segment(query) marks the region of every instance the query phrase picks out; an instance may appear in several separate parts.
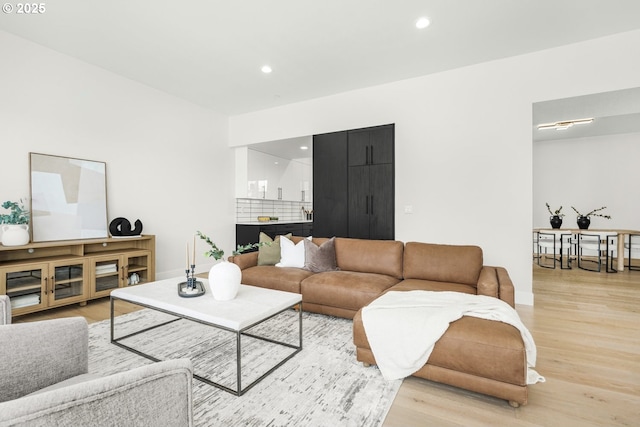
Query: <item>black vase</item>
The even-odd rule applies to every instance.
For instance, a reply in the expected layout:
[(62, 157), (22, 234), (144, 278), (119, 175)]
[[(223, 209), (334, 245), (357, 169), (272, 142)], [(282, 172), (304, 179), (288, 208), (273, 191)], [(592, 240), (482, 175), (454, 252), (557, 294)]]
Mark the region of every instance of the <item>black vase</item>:
[(590, 224), (590, 217), (580, 216), (577, 219), (577, 224), (579, 228), (580, 229), (584, 229), (584, 230), (588, 229), (588, 228)]
[(554, 229), (558, 229), (561, 227), (562, 223), (562, 219), (560, 216), (556, 215), (550, 217), (550, 223), (552, 228)]

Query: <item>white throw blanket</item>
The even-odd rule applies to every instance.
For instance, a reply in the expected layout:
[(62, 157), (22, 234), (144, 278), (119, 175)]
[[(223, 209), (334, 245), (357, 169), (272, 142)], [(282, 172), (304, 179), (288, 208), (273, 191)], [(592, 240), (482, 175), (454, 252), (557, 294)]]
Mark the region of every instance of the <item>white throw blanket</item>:
[(521, 321), (516, 311), (507, 303), (494, 297), (466, 294), (457, 292), (409, 291), (400, 292), (392, 291), (383, 295), (362, 309), (363, 324), (372, 351), (382, 375), (389, 380), (404, 378), (411, 375), (426, 364), (435, 344), (448, 328), (449, 324), (465, 315), (507, 323), (517, 328), (520, 332), (524, 342), (528, 367), (527, 384), (546, 381), (534, 369), (536, 361), (536, 348), (531, 334)]

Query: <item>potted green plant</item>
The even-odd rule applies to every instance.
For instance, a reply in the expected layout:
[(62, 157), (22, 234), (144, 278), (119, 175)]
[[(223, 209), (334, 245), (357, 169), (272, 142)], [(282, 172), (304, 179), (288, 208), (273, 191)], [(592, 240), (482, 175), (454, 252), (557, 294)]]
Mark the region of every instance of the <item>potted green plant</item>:
[(561, 206), (553, 212), (549, 204), (550, 203), (545, 203), (548, 210), (551, 215), (550, 219), (550, 223), (553, 229), (558, 229), (561, 227), (562, 223), (562, 218), (565, 215), (561, 213), (563, 207)]
[[(210, 238), (197, 230), (197, 235), (211, 247), (204, 255), (218, 260), (222, 259), (224, 261), (213, 266), (210, 271), (208, 276), (210, 289), (214, 299), (224, 301), (234, 299), (239, 289), (241, 280), (241, 270), (235, 263), (229, 262), (223, 258), (225, 252), (217, 246)], [(233, 251), (233, 255), (238, 255), (248, 250), (262, 246), (269, 243), (255, 243), (242, 246), (240, 245)]]
[(0, 214), (0, 224), (2, 224), (2, 244), (5, 246), (19, 246), (29, 243), (29, 230), (28, 226), (29, 222), (29, 212), (25, 207), (22, 199), (18, 202), (6, 201), (1, 205), (1, 207), (10, 211), (6, 214)]
[(598, 213), (596, 213), (606, 209), (606, 206), (600, 207), (602, 208), (595, 209), (591, 211), (586, 214), (581, 214), (576, 208), (572, 206), (572, 209), (576, 212), (577, 216), (577, 224), (580, 229), (588, 229), (590, 222), (590, 217), (595, 216), (602, 217), (607, 219), (611, 219), (611, 215), (605, 215)]

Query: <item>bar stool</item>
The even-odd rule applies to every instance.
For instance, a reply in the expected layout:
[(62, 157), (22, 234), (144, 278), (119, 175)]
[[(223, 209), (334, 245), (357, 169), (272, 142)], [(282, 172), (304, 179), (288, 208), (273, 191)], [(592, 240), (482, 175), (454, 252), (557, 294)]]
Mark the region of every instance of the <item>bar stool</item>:
[[(571, 269), (571, 260), (572, 246), (575, 246), (575, 241), (572, 233), (558, 230), (537, 231), (537, 257), (539, 267), (556, 269), (556, 262), (559, 261), (561, 269)], [(549, 250), (551, 251), (553, 260), (553, 265), (542, 265), (541, 260), (549, 254)], [(566, 252), (566, 267), (563, 262)]]
[[(616, 245), (613, 241), (617, 239), (617, 235), (612, 235), (605, 232), (598, 232), (584, 233), (582, 232), (578, 234), (577, 247), (577, 254), (578, 268), (585, 270), (600, 272), (603, 258), (605, 259), (605, 268), (607, 273), (612, 272), (617, 272), (613, 265), (613, 260), (617, 255)], [(596, 260), (587, 259), (583, 259), (585, 250), (597, 253)], [(586, 262), (592, 262), (597, 263), (597, 270), (587, 268), (582, 265)]]
[[(628, 261), (628, 269), (635, 271), (640, 271), (640, 266), (632, 266), (632, 258), (640, 258), (640, 234), (629, 234), (628, 241), (629, 242), (625, 242), (625, 249), (627, 249)], [(632, 256), (635, 254), (637, 256)]]

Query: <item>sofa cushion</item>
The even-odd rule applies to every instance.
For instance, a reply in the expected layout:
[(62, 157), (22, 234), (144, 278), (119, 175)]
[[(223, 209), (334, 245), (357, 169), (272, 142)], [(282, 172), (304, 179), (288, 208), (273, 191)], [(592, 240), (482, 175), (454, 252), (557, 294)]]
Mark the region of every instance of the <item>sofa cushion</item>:
[[(259, 237), (259, 243), (267, 243), (264, 245), (259, 247), (258, 252), (258, 265), (274, 265), (279, 262), (281, 257), (281, 253), (280, 236), (277, 236), (273, 239), (265, 233), (260, 232)], [(284, 237), (291, 238), (291, 232)]]
[[(275, 265), (278, 267), (290, 267), (303, 268), (305, 263), (305, 249), (303, 241), (299, 241), (296, 243), (284, 236), (281, 236), (280, 242), (281, 250), (281, 256), (280, 261)], [(310, 236), (307, 240), (311, 240)]]
[(247, 268), (242, 270), (242, 283), (248, 285), (297, 293), (301, 293), (301, 289), (300, 285), (301, 281), (313, 274), (312, 272), (298, 268), (269, 266), (256, 266)]
[(422, 279), (434, 281), (466, 284), (472, 286), (476, 286), (482, 269), (483, 261), (482, 251), (480, 247), (474, 246), (443, 245), (412, 242), (407, 242), (404, 249), (404, 279)]
[(306, 239), (304, 240), (305, 254), (305, 260), (304, 269), (315, 273), (327, 271), (333, 271), (337, 270), (335, 247), (335, 239), (333, 237), (320, 245)]
[(522, 386), (526, 386), (526, 356), (524, 344), (520, 333), (517, 328), (506, 323), (466, 316), (451, 323), (447, 331), (436, 344), (429, 360), (429, 364), (469, 374)]
[(404, 247), (403, 242), (390, 240), (374, 240), (343, 238), (335, 238), (335, 245), (337, 266), (340, 270), (367, 273), (373, 273), (385, 275), (399, 279), (403, 278), (402, 263)]
[(384, 291), (399, 282), (397, 278), (381, 274), (346, 271), (330, 271), (314, 274), (303, 280), (301, 284), (303, 303), (310, 303), (353, 310), (358, 310), (375, 299)]
[[(446, 332), (436, 343), (427, 364), (471, 375), (526, 387), (526, 357), (524, 343), (518, 329), (506, 323), (467, 316), (464, 316), (450, 324)], [(361, 310), (353, 318), (354, 343), (358, 348), (371, 349), (362, 322)]]
[(452, 291), (470, 294), (476, 294), (476, 288), (472, 286), (459, 283), (443, 282), (418, 279), (405, 279), (392, 287), (387, 291), (411, 291), (415, 290), (436, 291)]

